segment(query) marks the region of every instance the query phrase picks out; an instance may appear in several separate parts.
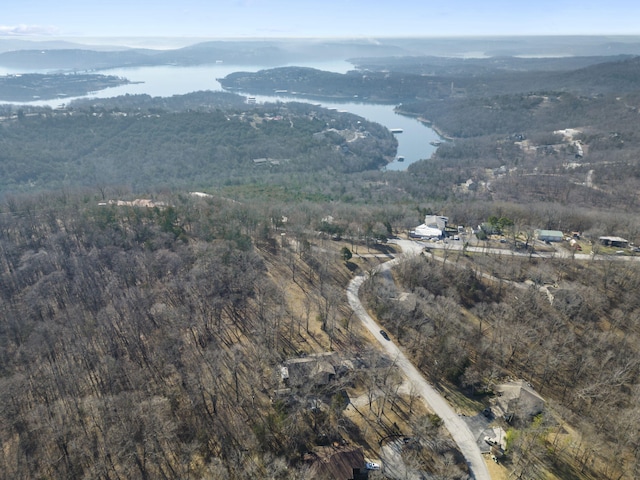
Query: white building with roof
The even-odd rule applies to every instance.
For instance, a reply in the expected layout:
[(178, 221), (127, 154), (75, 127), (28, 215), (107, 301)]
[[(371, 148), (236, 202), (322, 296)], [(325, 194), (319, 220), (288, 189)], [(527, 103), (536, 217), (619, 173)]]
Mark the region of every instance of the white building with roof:
[(425, 215), (425, 222), (414, 229), (411, 233), (412, 236), (426, 238), (442, 237), (448, 222), (448, 217), (433, 215)]

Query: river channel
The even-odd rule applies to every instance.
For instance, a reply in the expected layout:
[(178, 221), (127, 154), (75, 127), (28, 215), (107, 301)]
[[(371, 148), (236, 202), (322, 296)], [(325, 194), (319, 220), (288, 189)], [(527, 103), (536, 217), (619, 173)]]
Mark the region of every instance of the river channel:
[[(158, 66), (110, 69), (98, 72), (107, 75), (114, 75), (127, 78), (133, 83), (92, 93), (88, 96), (95, 98), (105, 98), (128, 94), (145, 94), (163, 97), (205, 90), (218, 91), (223, 90), (217, 79), (237, 71), (255, 72), (265, 67), (257, 66), (242, 66), (223, 64), (213, 65), (188, 67), (174, 66)], [(406, 170), (407, 166), (416, 161), (430, 157), (436, 148), (430, 143), (441, 140), (436, 132), (415, 118), (399, 115), (394, 112), (394, 106), (387, 104), (376, 104), (353, 101), (349, 102), (333, 102), (296, 96), (267, 96), (255, 95), (257, 103), (283, 101), (296, 101), (320, 104), (325, 107), (353, 113), (371, 121), (376, 122), (390, 129), (400, 129), (403, 133), (397, 133), (398, 147), (396, 159), (384, 168), (396, 171)], [(342, 61), (298, 65), (340, 73), (345, 73), (353, 68), (352, 64)], [(59, 99), (28, 102), (29, 105), (35, 105), (57, 107), (64, 103), (68, 103), (76, 98), (66, 98), (63, 100)], [(15, 73), (27, 73), (0, 68), (0, 75)], [(253, 95), (249, 91), (245, 95)]]

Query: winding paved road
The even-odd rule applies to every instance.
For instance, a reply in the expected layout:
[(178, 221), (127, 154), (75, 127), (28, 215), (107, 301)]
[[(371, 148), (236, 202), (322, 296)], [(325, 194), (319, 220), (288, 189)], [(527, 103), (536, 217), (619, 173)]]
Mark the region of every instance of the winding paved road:
[[(350, 306), (364, 325), (380, 343), (387, 354), (393, 359), (415, 391), (420, 396), (430, 409), (442, 418), (445, 426), (466, 460), (471, 473), (476, 480), (491, 480), (486, 464), (473, 435), (466, 424), (454, 411), (446, 401), (427, 381), (423, 376), (404, 354), (396, 344), (387, 340), (380, 335), (380, 326), (367, 313), (359, 299), (358, 292), (360, 287), (365, 280), (365, 276), (358, 276), (351, 281), (347, 290), (347, 295)], [(396, 241), (407, 254), (415, 254), (422, 250), (423, 246), (415, 242), (402, 240)], [(394, 259), (377, 267), (378, 271), (383, 272), (388, 270), (399, 262), (399, 259)]]

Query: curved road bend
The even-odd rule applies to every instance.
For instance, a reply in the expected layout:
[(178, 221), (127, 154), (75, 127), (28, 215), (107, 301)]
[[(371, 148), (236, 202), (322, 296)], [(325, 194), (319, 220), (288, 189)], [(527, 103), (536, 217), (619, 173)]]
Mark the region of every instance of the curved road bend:
[[(364, 276), (358, 276), (351, 281), (347, 289), (347, 295), (350, 306), (365, 326), (380, 343), (385, 351), (395, 362), (403, 372), (407, 379), (429, 408), (442, 418), (445, 426), (465, 458), (472, 476), (477, 480), (491, 480), (489, 472), (473, 435), (466, 424), (454, 411), (446, 401), (426, 380), (423, 376), (398, 347), (391, 341), (385, 340), (380, 334), (380, 326), (369, 316), (359, 299), (358, 292), (365, 278)], [(405, 252), (415, 252), (416, 247), (414, 242), (397, 241)], [(377, 267), (379, 271), (386, 271), (398, 263), (398, 258)]]

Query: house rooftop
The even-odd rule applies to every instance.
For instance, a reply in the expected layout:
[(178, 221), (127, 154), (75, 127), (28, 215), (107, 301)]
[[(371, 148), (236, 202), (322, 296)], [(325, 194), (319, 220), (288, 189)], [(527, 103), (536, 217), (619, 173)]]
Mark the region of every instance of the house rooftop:
[(340, 447), (328, 446), (314, 449), (315, 458), (310, 467), (308, 478), (334, 480), (350, 480), (356, 478), (356, 474), (362, 470), (366, 479), (365, 461), (363, 449), (359, 447), (338, 446)]
[(530, 396), (544, 402), (544, 400), (535, 390), (531, 385), (523, 380), (518, 380), (499, 385), (494, 389), (503, 399), (512, 399), (521, 398), (524, 396)]
[(335, 366), (340, 365), (340, 356), (334, 352), (324, 352), (322, 353), (287, 360), (280, 368), (280, 375), (282, 379), (292, 386), (300, 386), (311, 382), (315, 385), (326, 385), (336, 374)]
[(545, 401), (535, 390), (531, 385), (523, 380), (519, 380), (499, 385), (494, 389), (497, 394), (496, 403), (496, 407), (505, 415), (510, 415), (514, 414), (531, 417), (541, 413), (544, 407)]

